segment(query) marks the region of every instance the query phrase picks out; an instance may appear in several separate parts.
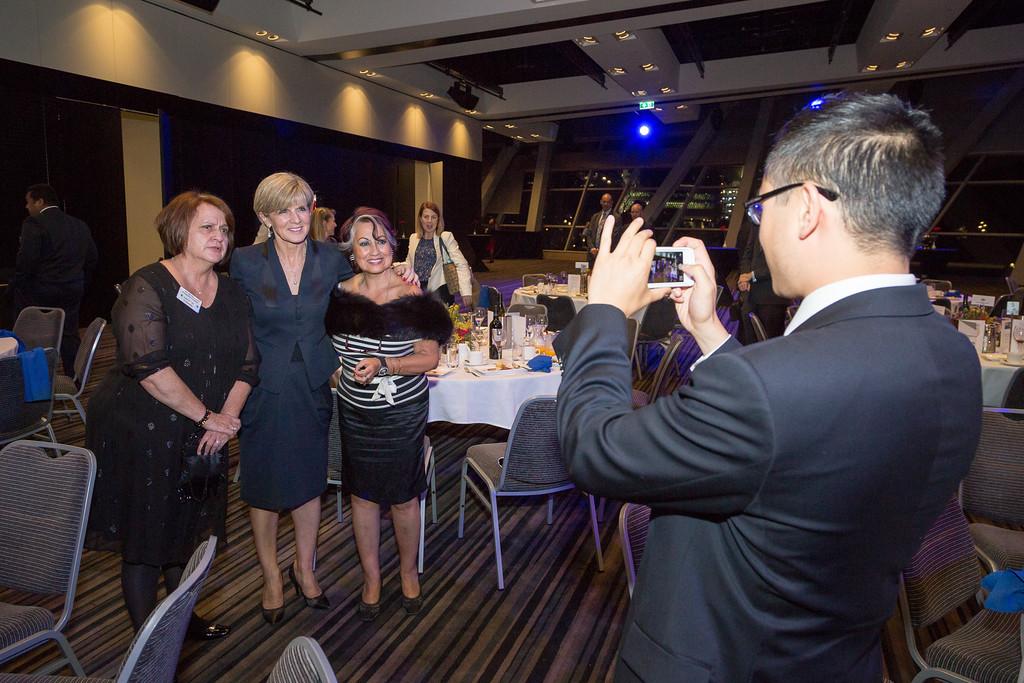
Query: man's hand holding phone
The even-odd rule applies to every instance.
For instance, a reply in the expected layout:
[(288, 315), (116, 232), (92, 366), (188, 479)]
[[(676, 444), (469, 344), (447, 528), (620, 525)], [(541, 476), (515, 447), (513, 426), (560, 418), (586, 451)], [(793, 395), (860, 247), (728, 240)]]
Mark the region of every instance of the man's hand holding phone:
[(683, 237), (676, 241), (673, 246), (678, 247), (690, 247), (693, 251), (693, 265), (682, 265), (684, 272), (693, 279), (694, 285), (690, 287), (671, 289), (670, 297), (675, 304), (678, 317), (683, 327), (693, 335), (703, 353), (707, 354), (715, 350), (728, 338), (729, 334), (718, 317), (716, 309), (717, 287), (714, 268), (703, 242), (695, 238)]

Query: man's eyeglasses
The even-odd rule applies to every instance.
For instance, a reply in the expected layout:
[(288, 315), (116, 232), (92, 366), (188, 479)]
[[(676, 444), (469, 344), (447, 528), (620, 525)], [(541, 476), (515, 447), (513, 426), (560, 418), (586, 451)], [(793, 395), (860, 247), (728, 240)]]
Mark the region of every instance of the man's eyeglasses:
[[(760, 225), (764, 201), (770, 198), (801, 186), (805, 183), (800, 182), (784, 185), (761, 195), (755, 197), (746, 202), (744, 206), (747, 215), (754, 225)], [(829, 201), (834, 201), (839, 198), (839, 194), (835, 191), (831, 190), (814, 185), (818, 192)]]

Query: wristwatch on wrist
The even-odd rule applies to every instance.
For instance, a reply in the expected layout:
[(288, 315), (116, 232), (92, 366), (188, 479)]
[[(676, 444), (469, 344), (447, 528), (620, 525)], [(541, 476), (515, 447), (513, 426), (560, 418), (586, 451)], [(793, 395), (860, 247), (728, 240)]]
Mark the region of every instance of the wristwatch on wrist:
[(377, 358), (380, 363), (380, 367), (376, 374), (380, 377), (384, 377), (390, 374), (385, 358), (379, 357)]

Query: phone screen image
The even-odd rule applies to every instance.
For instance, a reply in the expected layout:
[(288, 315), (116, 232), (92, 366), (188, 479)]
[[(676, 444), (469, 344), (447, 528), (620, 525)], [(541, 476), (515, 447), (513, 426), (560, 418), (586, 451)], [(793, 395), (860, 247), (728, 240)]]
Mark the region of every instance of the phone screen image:
[(693, 249), (685, 247), (658, 247), (656, 251), (652, 262), (648, 280), (648, 287), (672, 287), (693, 286), (693, 280), (682, 271), (683, 264), (694, 264)]

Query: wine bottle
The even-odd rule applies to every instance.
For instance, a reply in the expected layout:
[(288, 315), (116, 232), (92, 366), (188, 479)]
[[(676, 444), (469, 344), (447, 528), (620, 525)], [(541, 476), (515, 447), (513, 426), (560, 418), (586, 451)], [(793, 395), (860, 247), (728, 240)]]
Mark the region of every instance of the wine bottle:
[(489, 355), (491, 360), (500, 360), (504, 341), (503, 326), (502, 320), (504, 316), (504, 307), (499, 303), (494, 317), (489, 326)]

